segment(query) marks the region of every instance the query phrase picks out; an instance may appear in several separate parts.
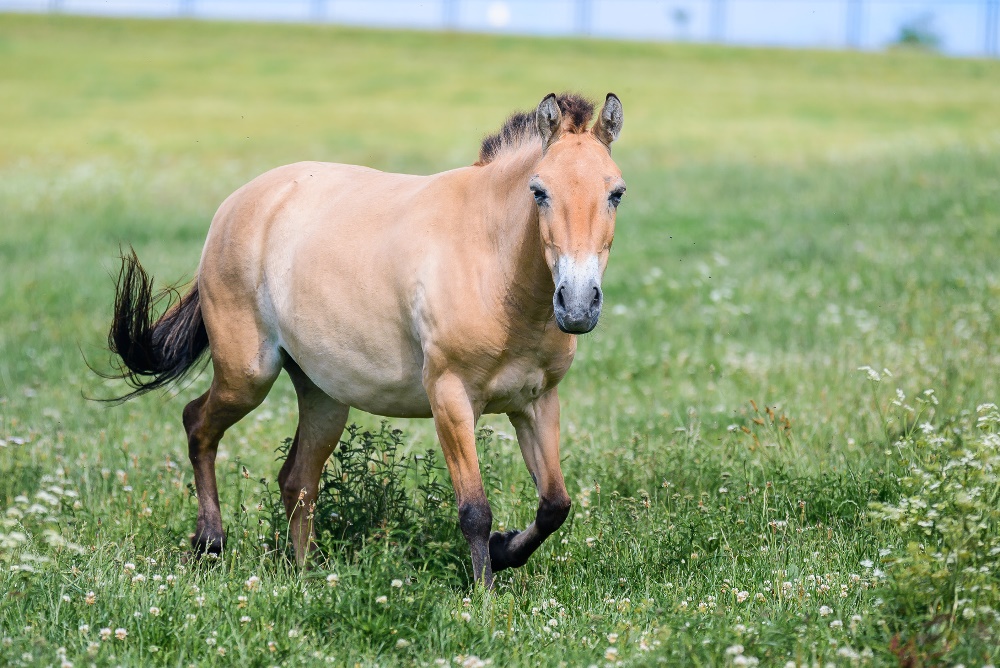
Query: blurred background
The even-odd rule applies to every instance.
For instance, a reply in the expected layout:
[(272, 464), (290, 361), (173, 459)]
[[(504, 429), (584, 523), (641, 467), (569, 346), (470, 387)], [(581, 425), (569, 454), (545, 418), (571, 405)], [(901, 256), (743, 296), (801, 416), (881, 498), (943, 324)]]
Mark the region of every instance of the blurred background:
[[(413, 665), (473, 653), (502, 665), (603, 665), (618, 657), (637, 665), (736, 665), (735, 646), (763, 664), (981, 665), (996, 657), (1000, 612), (1000, 492), (997, 481), (1000, 411), (1000, 96), (996, 0), (671, 0), (346, 2), (0, 0), (0, 273), (0, 593), (0, 665), (24, 666), (79, 665), (315, 665), (319, 655), (338, 665)], [(83, 361), (108, 369), (105, 345), (121, 249), (132, 245), (159, 286), (190, 282), (218, 204), (248, 180), (278, 165), (311, 158), (423, 175), (473, 164), (481, 141), (513, 111), (534, 108), (546, 93), (568, 90), (599, 100), (613, 90), (625, 105), (624, 131), (612, 150), (628, 184), (605, 281), (605, 311), (597, 330), (581, 339), (573, 368), (560, 386), (563, 470), (576, 506), (572, 521), (525, 568), (503, 575), (493, 624), (463, 621), (494, 619), (490, 601), (468, 603), (467, 556), (443, 472), (434, 513), (416, 513), (390, 545), (382, 515), (359, 527), (362, 546), (354, 557), (331, 544), (327, 567), (344, 578), (340, 588), (289, 573), (280, 557), (283, 512), (273, 493), (281, 445), (296, 429), (296, 397), (283, 376), (259, 410), (226, 432), (217, 465), (225, 524), (247, 528), (222, 570), (191, 568), (168, 597), (137, 575), (183, 574), (196, 510), (180, 414), (184, 404), (205, 390), (211, 373), (114, 408), (85, 398), (120, 395), (122, 384), (101, 381)], [(481, 455), (496, 526), (524, 527), (538, 498), (505, 416), (489, 416)], [(978, 497), (945, 485), (903, 489), (912, 464), (922, 457), (984, 490)], [(954, 520), (946, 536), (924, 515), (871, 521), (871, 505), (911, 497)], [(394, 420), (403, 455), (439, 451), (431, 420)], [(254, 577), (266, 580), (248, 609), (236, 605)], [(354, 411), (350, 420), (377, 430), (381, 419)], [(329, 503), (321, 520), (335, 526), (344, 507)], [(946, 556), (965, 549), (961, 573)]]
[(356, 25), (553, 35), (583, 35), (619, 38), (726, 43), (742, 45), (828, 48), (880, 49), (899, 44), (938, 49), (953, 55), (998, 55), (998, 27), (1000, 23), (1000, 0), (431, 0), (418, 2), (409, 0), (0, 0), (0, 10), (148, 17), (188, 17), (210, 19), (325, 22)]

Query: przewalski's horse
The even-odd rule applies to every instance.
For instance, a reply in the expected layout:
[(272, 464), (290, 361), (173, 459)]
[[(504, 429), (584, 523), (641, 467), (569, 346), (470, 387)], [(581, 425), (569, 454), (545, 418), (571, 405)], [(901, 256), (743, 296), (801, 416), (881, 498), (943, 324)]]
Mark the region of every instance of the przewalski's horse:
[[(350, 407), (384, 416), (433, 418), (456, 494), (461, 530), (470, 544), (475, 578), (490, 587), (494, 572), (521, 565), (565, 521), (571, 504), (560, 467), (558, 384), (574, 359), (576, 336), (594, 329), (602, 307), (601, 282), (611, 248), (617, 208), (626, 186), (609, 150), (623, 126), (620, 99), (610, 93), (594, 126), (587, 130), (594, 106), (578, 96), (549, 94), (532, 113), (513, 114), (497, 134), (484, 139), (476, 165), (429, 176), (390, 174), (358, 166), (305, 162), (273, 169), (240, 188), (221, 205), (211, 224), (193, 288), (154, 322), (152, 283), (132, 252), (123, 258), (109, 343), (121, 360), (121, 374), (134, 388), (127, 399), (181, 378), (208, 348), (215, 373), (209, 390), (182, 411), (200, 508), (192, 546), (199, 551), (219, 552), (225, 544), (215, 474), (216, 450), (225, 430), (260, 405), (282, 369), (287, 370), (297, 393), (300, 422), (279, 479), (297, 560), (302, 565), (313, 547), (310, 514), (323, 468), (344, 429)], [(535, 520), (524, 532), (491, 533), (492, 513), (484, 492), (475, 445), (475, 424), (483, 413), (507, 413), (540, 497)]]

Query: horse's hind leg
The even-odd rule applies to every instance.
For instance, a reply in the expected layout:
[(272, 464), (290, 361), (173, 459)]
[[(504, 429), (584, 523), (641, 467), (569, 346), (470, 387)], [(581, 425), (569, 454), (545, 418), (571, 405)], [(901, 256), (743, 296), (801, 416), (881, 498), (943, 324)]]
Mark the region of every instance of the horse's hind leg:
[(183, 419), (188, 438), (189, 457), (193, 467), (198, 501), (197, 527), (192, 539), (192, 547), (199, 553), (220, 553), (224, 545), (224, 537), (215, 471), (215, 462), (219, 442), (226, 430), (254, 409), (262, 402), (280, 371), (281, 356), (277, 348), (253, 347), (253, 354), (233, 355), (235, 346), (230, 345), (223, 348), (212, 347), (214, 375), (210, 390), (184, 407)]
[(297, 564), (304, 565), (314, 546), (313, 517), (320, 479), (326, 462), (340, 438), (347, 420), (349, 407), (332, 399), (316, 386), (293, 361), (287, 360), (286, 367), (296, 389), (299, 411), (299, 423), (293, 443), (279, 474), (282, 497), (289, 520), (289, 532), (293, 541)]

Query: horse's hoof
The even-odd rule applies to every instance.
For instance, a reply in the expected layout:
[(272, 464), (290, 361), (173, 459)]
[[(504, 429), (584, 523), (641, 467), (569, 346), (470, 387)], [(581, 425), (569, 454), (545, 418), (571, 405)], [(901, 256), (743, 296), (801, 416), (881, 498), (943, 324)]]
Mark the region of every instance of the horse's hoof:
[(224, 535), (215, 536), (204, 533), (197, 533), (191, 535), (191, 543), (193, 552), (198, 556), (204, 555), (215, 556), (220, 556), (223, 552), (225, 541)]
[(501, 571), (507, 568), (514, 568), (522, 566), (527, 562), (527, 556), (522, 557), (511, 552), (511, 541), (521, 532), (517, 530), (511, 530), (504, 533), (494, 532), (489, 539), (489, 547), (491, 567), (494, 573)]

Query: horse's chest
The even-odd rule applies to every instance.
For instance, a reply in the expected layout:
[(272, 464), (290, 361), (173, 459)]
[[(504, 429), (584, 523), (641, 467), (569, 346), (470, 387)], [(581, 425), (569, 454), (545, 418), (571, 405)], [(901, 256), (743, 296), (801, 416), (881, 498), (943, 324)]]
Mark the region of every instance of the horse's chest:
[(545, 371), (537, 366), (522, 364), (507, 364), (494, 374), (483, 389), (484, 413), (503, 413), (518, 410), (531, 403), (548, 388), (548, 384)]
[(482, 385), (480, 399), (484, 406), (483, 413), (504, 413), (521, 410), (557, 384), (568, 369), (572, 359), (572, 350), (566, 350), (555, 354), (540, 356), (534, 354), (519, 356), (507, 356), (505, 360), (497, 365)]

